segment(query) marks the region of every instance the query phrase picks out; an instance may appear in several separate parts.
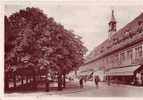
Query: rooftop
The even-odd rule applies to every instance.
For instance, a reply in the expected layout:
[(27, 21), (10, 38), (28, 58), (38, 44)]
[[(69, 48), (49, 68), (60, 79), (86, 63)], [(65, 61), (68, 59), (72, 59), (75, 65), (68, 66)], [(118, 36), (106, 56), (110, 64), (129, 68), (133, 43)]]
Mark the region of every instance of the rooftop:
[(87, 62), (89, 62), (93, 60), (97, 59), (104, 55), (108, 54), (109, 52), (113, 52), (113, 51), (118, 49), (127, 44), (134, 42), (134, 41), (140, 39), (138, 38), (143, 38), (143, 34), (138, 34), (138, 35), (136, 34), (142, 32), (143, 28), (143, 13), (142, 13), (132, 21), (129, 23), (124, 27), (117, 31), (111, 38), (112, 39), (107, 39), (95, 48), (93, 50), (88, 56)]

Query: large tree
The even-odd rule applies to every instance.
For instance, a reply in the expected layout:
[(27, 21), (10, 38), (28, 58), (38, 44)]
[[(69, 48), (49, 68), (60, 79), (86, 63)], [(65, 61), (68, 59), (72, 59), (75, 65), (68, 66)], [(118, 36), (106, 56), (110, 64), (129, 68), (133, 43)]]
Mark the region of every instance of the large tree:
[(47, 72), (52, 73), (50, 74), (57, 73), (60, 79), (62, 74), (63, 75), (64, 75), (77, 68), (81, 65), (84, 61), (83, 57), (87, 50), (83, 45), (81, 41), (79, 36), (75, 35), (74, 32), (66, 29), (62, 25), (55, 22), (54, 18), (50, 17), (48, 18), (40, 9), (36, 8), (29, 8), (28, 6), (28, 8), (21, 10), (20, 11), (13, 14), (7, 18), (6, 16), (5, 19), (5, 62), (6, 70), (10, 64), (12, 69), (15, 65), (16, 69), (20, 67), (26, 67), (30, 66), (32, 68), (36, 71), (38, 71), (42, 69), (46, 69)]

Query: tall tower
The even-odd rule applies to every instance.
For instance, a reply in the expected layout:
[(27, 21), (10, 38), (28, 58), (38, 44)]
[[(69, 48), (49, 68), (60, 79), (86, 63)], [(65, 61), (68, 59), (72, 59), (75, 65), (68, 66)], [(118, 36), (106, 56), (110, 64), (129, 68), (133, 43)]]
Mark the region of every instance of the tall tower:
[(109, 32), (108, 30), (109, 34), (109, 38), (111, 38), (111, 37), (116, 31), (116, 20), (114, 16), (114, 10), (112, 10), (112, 13), (111, 18), (108, 24), (109, 24)]

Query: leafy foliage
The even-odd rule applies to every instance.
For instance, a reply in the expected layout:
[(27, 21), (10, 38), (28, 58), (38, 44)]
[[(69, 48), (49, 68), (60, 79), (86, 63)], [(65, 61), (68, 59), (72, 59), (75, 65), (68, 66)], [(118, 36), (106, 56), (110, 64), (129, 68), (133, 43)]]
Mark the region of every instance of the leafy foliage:
[(83, 45), (81, 41), (79, 36), (75, 35), (72, 31), (66, 30), (62, 25), (55, 22), (54, 18), (50, 17), (49, 19), (40, 9), (36, 8), (29, 8), (29, 7), (24, 10), (20, 10), (20, 11), (13, 14), (7, 18), (6, 16), (5, 19), (5, 61), (6, 69), (8, 69), (9, 67), (6, 66), (11, 66), (10, 68), (15, 65), (17, 69), (20, 66), (25, 67), (29, 66), (29, 64), (36, 70), (44, 69), (44, 68), (48, 69), (49, 72), (53, 72), (68, 73), (76, 68), (78, 68), (84, 61), (83, 57), (87, 50)]

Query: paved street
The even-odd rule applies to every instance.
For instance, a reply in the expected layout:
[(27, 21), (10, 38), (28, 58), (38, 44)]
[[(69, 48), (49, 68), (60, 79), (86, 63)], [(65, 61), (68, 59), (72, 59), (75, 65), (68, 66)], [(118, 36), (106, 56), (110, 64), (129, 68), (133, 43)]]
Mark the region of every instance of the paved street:
[(65, 95), (67, 96), (76, 96), (80, 97), (78, 96), (94, 97), (129, 97), (127, 96), (132, 97), (143, 97), (143, 87), (138, 87), (125, 85), (121, 85), (113, 84), (109, 86), (108, 85), (104, 83), (100, 83), (100, 86), (99, 87), (95, 87), (93, 83), (90, 83), (88, 82), (85, 87), (85, 90), (81, 91), (77, 93), (73, 93)]
[(62, 91), (52, 90), (50, 92), (40, 91), (35, 92), (15, 93), (6, 94), (6, 96), (22, 96), (20, 95), (25, 96), (23, 95), (28, 96), (59, 96), (76, 97), (129, 97), (127, 96), (132, 97), (143, 97), (143, 87), (133, 86), (117, 84), (112, 84), (109, 86), (105, 83), (101, 83), (100, 82), (99, 87), (96, 87), (93, 82), (87, 82), (84, 84), (84, 88), (79, 88), (79, 86), (78, 82), (69, 82), (71, 83), (67, 83), (67, 88)]

